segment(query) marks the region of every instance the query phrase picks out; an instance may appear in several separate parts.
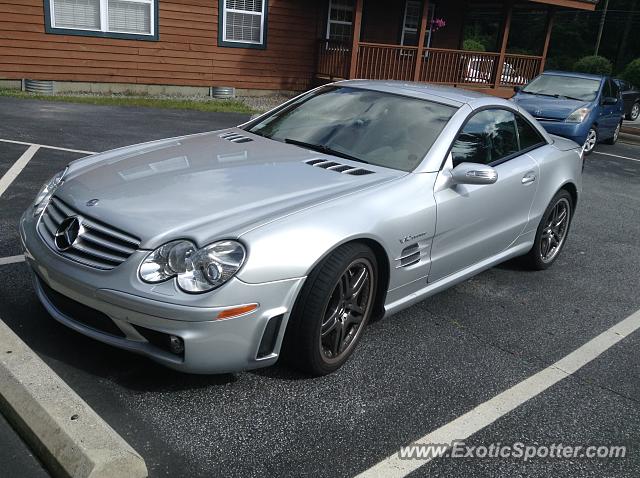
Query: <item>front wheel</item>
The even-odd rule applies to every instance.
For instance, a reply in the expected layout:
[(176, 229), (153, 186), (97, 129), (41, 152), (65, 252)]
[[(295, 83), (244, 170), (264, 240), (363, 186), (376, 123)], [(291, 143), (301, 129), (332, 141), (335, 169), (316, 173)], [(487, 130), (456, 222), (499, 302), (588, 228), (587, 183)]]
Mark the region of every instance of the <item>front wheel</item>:
[(561, 189), (554, 197), (547, 208), (538, 227), (533, 247), (524, 258), (526, 265), (530, 268), (536, 270), (544, 270), (551, 266), (557, 258), (565, 243), (573, 213), (573, 209), (572, 198), (568, 191)]
[(375, 298), (377, 282), (377, 262), (374, 254), (365, 244), (351, 243), (340, 247), (314, 269), (307, 279), (299, 295), (287, 328), (285, 343), (285, 354), (291, 364), (305, 372), (318, 376), (330, 373), (341, 367), (353, 352), (371, 315)]
[(598, 134), (596, 129), (593, 125), (589, 130), (587, 137), (583, 146), (584, 155), (588, 155), (592, 153), (598, 141)]

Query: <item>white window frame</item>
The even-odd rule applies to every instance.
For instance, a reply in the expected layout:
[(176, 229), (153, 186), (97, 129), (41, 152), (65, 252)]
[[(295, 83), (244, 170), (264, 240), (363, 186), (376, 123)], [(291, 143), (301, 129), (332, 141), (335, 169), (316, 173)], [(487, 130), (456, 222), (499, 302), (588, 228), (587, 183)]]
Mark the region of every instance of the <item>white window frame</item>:
[[(428, 48), (430, 47), (432, 32), (432, 23), (435, 17), (435, 5), (431, 0), (428, 5), (427, 22), (427, 28), (425, 38), (425, 43), (424, 47)], [(416, 33), (419, 40), (419, 30), (421, 23), (421, 18), (418, 19), (418, 28), (408, 28), (406, 25), (407, 13), (410, 1), (419, 1), (417, 0), (406, 0), (403, 19), (401, 41), (401, 45), (404, 46), (405, 36), (406, 32), (412, 33)], [(424, 3), (420, 2), (421, 6), (420, 5), (421, 11), (423, 8), (423, 4)]]
[[(227, 7), (227, 0), (223, 0), (222, 7), (223, 11), (222, 26), (222, 41), (225, 43), (234, 43), (252, 45), (264, 45), (265, 31), (265, 23), (266, 9), (268, 4), (268, 0), (262, 0), (262, 8), (261, 12), (257, 12), (245, 10), (232, 9)], [(230, 39), (226, 38), (227, 12), (256, 15), (254, 16), (260, 16), (260, 41), (254, 41)]]
[[(353, 33), (353, 22), (334, 20), (331, 19), (331, 11), (333, 7), (333, 0), (329, 0), (329, 6), (327, 14), (327, 22), (326, 35), (325, 39), (328, 40), (330, 39), (330, 30), (331, 24), (336, 24), (347, 25), (351, 26), (351, 30)], [(352, 3), (351, 10), (353, 14), (354, 12), (355, 6)]]
[(109, 30), (108, 13), (108, 0), (100, 0), (100, 28), (98, 29), (77, 27), (59, 26), (55, 24), (55, 0), (49, 0), (50, 12), (50, 27), (59, 30), (82, 31), (91, 32), (101, 32), (107, 34), (112, 33), (129, 35), (153, 37), (155, 36), (156, 23), (155, 21), (156, 15), (156, 0), (125, 0), (133, 3), (140, 3), (150, 5), (150, 33), (146, 33), (121, 30)]

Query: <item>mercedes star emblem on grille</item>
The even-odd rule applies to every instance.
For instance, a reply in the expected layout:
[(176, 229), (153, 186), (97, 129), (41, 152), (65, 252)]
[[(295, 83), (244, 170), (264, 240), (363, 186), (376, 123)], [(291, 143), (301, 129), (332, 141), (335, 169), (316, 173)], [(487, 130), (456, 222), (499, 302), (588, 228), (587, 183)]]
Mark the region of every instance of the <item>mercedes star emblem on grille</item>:
[(78, 216), (72, 216), (64, 219), (60, 224), (55, 234), (54, 241), (57, 248), (62, 252), (71, 248), (80, 234), (81, 226), (80, 220)]

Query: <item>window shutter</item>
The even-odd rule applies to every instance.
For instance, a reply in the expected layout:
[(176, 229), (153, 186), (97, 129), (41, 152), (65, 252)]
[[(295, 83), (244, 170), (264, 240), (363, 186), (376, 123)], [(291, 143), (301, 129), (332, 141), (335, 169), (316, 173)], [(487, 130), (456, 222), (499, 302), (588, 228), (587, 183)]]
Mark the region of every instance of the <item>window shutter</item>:
[(225, 0), (225, 40), (249, 43), (262, 43), (263, 0)]
[(100, 29), (100, 0), (53, 0), (54, 4), (54, 12), (55, 26), (60, 27), (89, 29)]
[(109, 29), (111, 31), (136, 33), (147, 34), (151, 34), (151, 4), (147, 3), (122, 0), (108, 0), (108, 7)]

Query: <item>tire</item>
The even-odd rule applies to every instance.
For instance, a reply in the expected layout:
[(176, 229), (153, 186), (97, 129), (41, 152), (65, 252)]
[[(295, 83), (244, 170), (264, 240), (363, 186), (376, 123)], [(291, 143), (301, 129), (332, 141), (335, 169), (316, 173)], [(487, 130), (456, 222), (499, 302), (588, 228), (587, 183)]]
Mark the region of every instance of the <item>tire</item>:
[(613, 145), (617, 142), (622, 124), (622, 122), (620, 122), (617, 126), (612, 137), (607, 139), (605, 142), (606, 144)]
[(638, 101), (633, 104), (629, 114), (625, 116), (627, 120), (634, 121), (640, 116), (640, 101)]
[[(538, 270), (543, 270), (549, 268), (555, 261), (559, 255), (566, 241), (573, 215), (573, 202), (570, 194), (566, 189), (561, 189), (553, 198), (546, 209), (544, 214), (537, 229), (533, 247), (523, 258), (525, 264), (529, 269)], [(553, 238), (549, 231), (553, 213), (559, 204), (560, 210), (566, 208), (567, 213), (560, 228), (557, 226), (553, 228)], [(556, 243), (556, 250), (551, 250), (553, 242)], [(560, 218), (559, 217), (554, 222), (558, 223)]]
[(596, 128), (593, 125), (589, 130), (587, 137), (583, 146), (584, 156), (588, 155), (592, 153), (599, 140), (599, 136)]
[[(290, 365), (306, 373), (316, 376), (326, 375), (340, 368), (348, 359), (353, 352), (372, 313), (378, 278), (376, 257), (370, 248), (360, 243), (349, 243), (338, 248), (319, 264), (308, 277), (298, 297), (288, 324), (284, 344), (284, 355)], [(366, 270), (360, 289), (354, 293), (350, 286), (358, 285), (357, 278)], [(343, 339), (340, 344), (339, 333)]]

